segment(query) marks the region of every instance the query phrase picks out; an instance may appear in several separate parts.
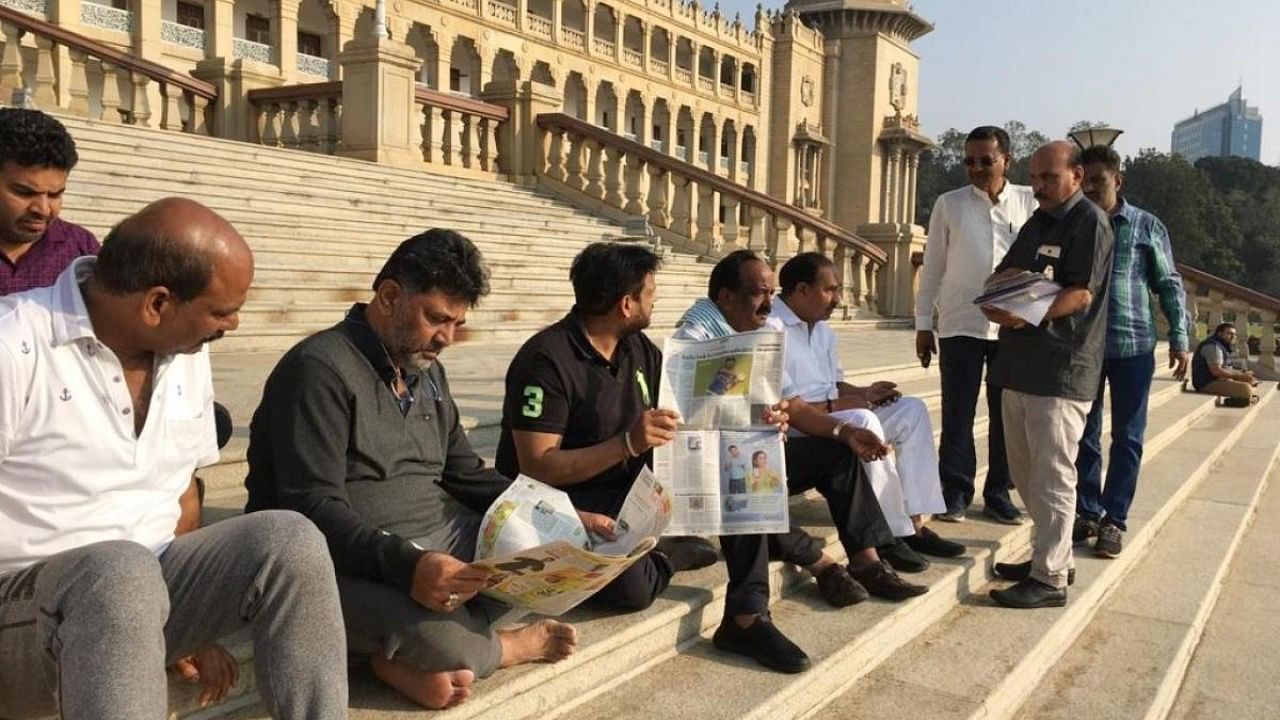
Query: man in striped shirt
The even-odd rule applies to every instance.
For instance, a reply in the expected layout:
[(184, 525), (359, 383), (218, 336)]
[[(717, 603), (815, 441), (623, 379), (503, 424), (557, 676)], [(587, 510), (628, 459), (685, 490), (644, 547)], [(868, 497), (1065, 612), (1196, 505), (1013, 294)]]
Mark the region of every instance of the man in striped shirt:
[[(1149, 392), (1155, 367), (1156, 329), (1151, 297), (1154, 292), (1169, 323), (1169, 364), (1175, 378), (1185, 377), (1189, 359), (1184, 287), (1175, 266), (1167, 229), (1155, 216), (1126, 202), (1119, 194), (1123, 181), (1118, 153), (1106, 146), (1094, 146), (1083, 151), (1082, 160), (1085, 166), (1084, 194), (1110, 216), (1115, 240), (1103, 376), (1080, 443), (1076, 464), (1078, 476), (1077, 515), (1072, 539), (1079, 544), (1095, 538), (1095, 554), (1112, 559), (1120, 554), (1127, 513), (1136, 489), (1143, 448)], [(1104, 385), (1111, 386), (1112, 441), (1105, 485), (1101, 482), (1101, 420)]]

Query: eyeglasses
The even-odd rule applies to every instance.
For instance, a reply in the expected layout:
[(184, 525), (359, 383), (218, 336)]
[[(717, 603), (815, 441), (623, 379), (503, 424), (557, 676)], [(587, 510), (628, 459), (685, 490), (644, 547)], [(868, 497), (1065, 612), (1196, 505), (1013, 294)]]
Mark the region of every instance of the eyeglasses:
[(994, 157), (986, 156), (981, 158), (969, 157), (965, 157), (963, 160), (963, 164), (968, 167), (974, 167), (980, 165), (983, 167), (991, 167), (995, 164), (996, 160)]

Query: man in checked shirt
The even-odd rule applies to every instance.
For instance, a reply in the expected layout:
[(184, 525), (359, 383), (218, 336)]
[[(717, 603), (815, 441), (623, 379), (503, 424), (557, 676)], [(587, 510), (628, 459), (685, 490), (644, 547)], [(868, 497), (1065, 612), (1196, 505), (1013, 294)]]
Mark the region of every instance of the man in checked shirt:
[[(1115, 239), (1103, 375), (1080, 442), (1076, 465), (1078, 476), (1077, 513), (1072, 540), (1079, 545), (1095, 537), (1094, 554), (1110, 559), (1120, 555), (1128, 510), (1135, 493), (1143, 449), (1149, 393), (1155, 367), (1156, 326), (1150, 296), (1154, 292), (1168, 321), (1169, 365), (1176, 379), (1184, 378), (1189, 363), (1187, 317), (1184, 288), (1176, 268), (1166, 227), (1154, 215), (1130, 204), (1119, 193), (1123, 183), (1119, 156), (1111, 147), (1093, 146), (1081, 153), (1086, 172), (1082, 187), (1085, 195), (1109, 215)], [(1101, 475), (1101, 422), (1104, 387), (1111, 386), (1112, 441), (1104, 486)]]

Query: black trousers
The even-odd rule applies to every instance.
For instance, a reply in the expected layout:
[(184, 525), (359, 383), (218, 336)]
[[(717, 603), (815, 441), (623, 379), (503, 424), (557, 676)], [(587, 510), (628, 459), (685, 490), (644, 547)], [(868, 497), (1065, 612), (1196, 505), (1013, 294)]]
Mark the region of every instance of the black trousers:
[[(996, 356), (997, 341), (960, 336), (939, 339), (939, 361), (942, 391), (942, 429), (939, 453), (939, 469), (944, 500), (948, 511), (962, 510), (972, 503), (975, 493), (975, 479), (977, 462), (973, 429), (977, 402), (983, 381), (984, 363), (988, 371)], [(988, 384), (986, 397), (989, 417), (988, 444), (988, 470), (983, 492), (985, 503), (1005, 509), (1010, 505), (1009, 491), (1012, 485), (1007, 462), (1002, 418), (1001, 389)]]

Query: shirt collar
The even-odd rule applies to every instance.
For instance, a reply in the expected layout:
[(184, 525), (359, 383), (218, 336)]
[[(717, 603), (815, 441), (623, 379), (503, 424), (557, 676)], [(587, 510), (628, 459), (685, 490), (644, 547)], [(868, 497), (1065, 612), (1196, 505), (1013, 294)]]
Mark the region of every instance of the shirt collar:
[(786, 326), (791, 326), (805, 324), (805, 320), (801, 319), (780, 297), (775, 299), (771, 312), (771, 316), (775, 317)]
[[(1012, 183), (1006, 178), (1004, 184), (1000, 192), (997, 194), (995, 204), (998, 205), (1004, 202), (1008, 197)], [(992, 204), (989, 193), (986, 191), (970, 183), (969, 187), (973, 194), (983, 200), (988, 204)]]
[(60, 274), (53, 287), (52, 337), (55, 347), (86, 338), (96, 338), (82, 293), (80, 284), (92, 275), (97, 258), (93, 256), (85, 256), (75, 260)]
[[(348, 311), (342, 324), (348, 336), (373, 367), (382, 381), (388, 383), (393, 383), (397, 373), (397, 369), (391, 359), (383, 343), (365, 317), (367, 303), (355, 303)], [(407, 385), (414, 386), (417, 380), (417, 372), (404, 372), (404, 379)]]
[(1123, 196), (1119, 196), (1118, 199), (1119, 206), (1117, 211), (1112, 217), (1113, 221), (1121, 221), (1131, 224), (1135, 222), (1137, 215), (1137, 208), (1128, 203), (1124, 200)]
[(1071, 197), (1060, 206), (1052, 210), (1045, 210), (1046, 213), (1059, 220), (1065, 218), (1067, 214), (1071, 212), (1077, 204), (1083, 200), (1084, 196), (1082, 190), (1077, 190)]
[(582, 360), (593, 361), (601, 365), (616, 368), (625, 353), (629, 352), (629, 338), (623, 338), (617, 343), (612, 361), (607, 360), (591, 343), (581, 316), (575, 305), (561, 322), (566, 328), (570, 344), (574, 351)]

